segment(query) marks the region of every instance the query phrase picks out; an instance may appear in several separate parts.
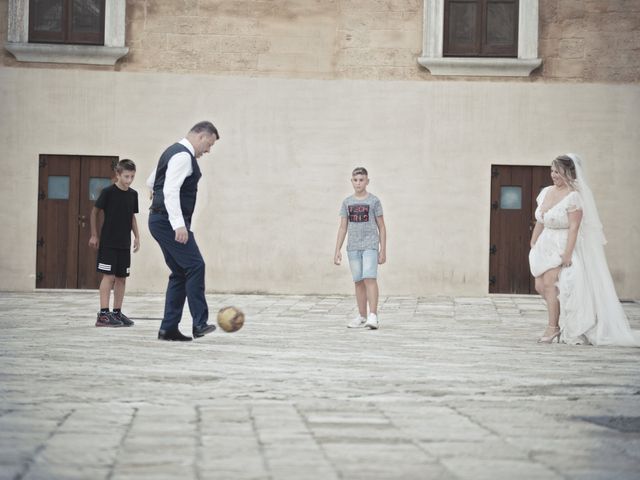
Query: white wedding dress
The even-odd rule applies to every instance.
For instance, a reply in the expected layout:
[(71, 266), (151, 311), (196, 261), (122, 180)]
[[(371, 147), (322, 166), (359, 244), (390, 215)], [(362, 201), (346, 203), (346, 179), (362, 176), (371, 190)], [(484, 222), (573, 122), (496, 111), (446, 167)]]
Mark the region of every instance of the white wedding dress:
[[(603, 235), (590, 235), (595, 222), (595, 233), (598, 229), (599, 217), (591, 218), (584, 212), (570, 266), (561, 269), (557, 285), (559, 293), (560, 309), (559, 325), (561, 329), (560, 342), (574, 344), (640, 346), (640, 336), (631, 331), (628, 321), (616, 294), (614, 285), (605, 259), (603, 247), (604, 239)], [(538, 277), (548, 270), (561, 265), (569, 231), (569, 212), (584, 209), (584, 199), (578, 191), (573, 191), (543, 214), (541, 208), (545, 197), (551, 187), (545, 187), (537, 197), (536, 221), (545, 225), (529, 255), (530, 270), (534, 277)]]

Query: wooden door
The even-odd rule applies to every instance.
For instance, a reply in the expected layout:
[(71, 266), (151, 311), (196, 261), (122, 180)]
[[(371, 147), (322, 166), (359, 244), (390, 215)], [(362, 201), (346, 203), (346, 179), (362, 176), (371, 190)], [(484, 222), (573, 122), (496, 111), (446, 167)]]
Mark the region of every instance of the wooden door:
[(527, 294), (535, 293), (534, 282), (530, 274), (528, 259), (530, 237), (535, 221), (536, 197), (543, 187), (551, 184), (550, 167), (493, 165), (491, 172), (491, 203), (489, 265), (489, 293)]
[(112, 183), (113, 177), (113, 165), (117, 158), (113, 157), (98, 157), (58, 155), (41, 155), (39, 174), (37, 246), (36, 271), (36, 288), (93, 289), (99, 286), (100, 277), (96, 270), (96, 252), (88, 246), (90, 234), (90, 212), (102, 188)]

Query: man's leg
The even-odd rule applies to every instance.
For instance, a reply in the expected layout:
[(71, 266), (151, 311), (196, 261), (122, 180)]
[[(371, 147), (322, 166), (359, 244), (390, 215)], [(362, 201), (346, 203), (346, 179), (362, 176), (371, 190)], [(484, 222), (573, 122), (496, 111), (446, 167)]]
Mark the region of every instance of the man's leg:
[(170, 274), (166, 292), (164, 314), (160, 329), (167, 331), (172, 331), (177, 330), (181, 319), (186, 298), (185, 281), (185, 277), (180, 268), (171, 257), (169, 253), (165, 253), (165, 249), (163, 248), (166, 263), (172, 269), (172, 273)]
[(193, 232), (189, 232), (189, 239), (186, 245), (187, 251), (184, 257), (184, 262), (183, 266), (186, 276), (186, 294), (188, 301), (189, 307), (193, 320), (193, 327), (202, 327), (206, 325), (208, 320), (208, 305), (206, 301), (205, 290), (205, 263), (196, 242)]
[(149, 228), (152, 235), (159, 244), (163, 254), (165, 262), (171, 271), (165, 297), (165, 306), (163, 318), (160, 329), (169, 332), (177, 331), (179, 323), (181, 319), (186, 297), (186, 291), (185, 287), (186, 281), (185, 272), (173, 256), (174, 245), (182, 245), (175, 241), (175, 233), (166, 217), (158, 215), (150, 215), (149, 220)]

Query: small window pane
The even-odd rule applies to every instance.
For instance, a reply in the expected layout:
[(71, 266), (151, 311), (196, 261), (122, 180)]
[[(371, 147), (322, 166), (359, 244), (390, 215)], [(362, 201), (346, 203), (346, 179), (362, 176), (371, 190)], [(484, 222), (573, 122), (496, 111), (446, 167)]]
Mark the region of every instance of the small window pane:
[(69, 176), (48, 176), (48, 198), (54, 200), (68, 200), (69, 196)]
[(96, 177), (90, 177), (89, 182), (89, 195), (91, 201), (96, 201), (98, 198), (102, 190), (106, 187), (111, 186), (112, 182), (110, 178)]
[(101, 8), (102, 0), (73, 0), (72, 23), (72, 31), (78, 33), (100, 33), (101, 29), (101, 23), (102, 19)]
[(62, 32), (63, 4), (63, 0), (32, 0), (31, 6), (30, 16), (33, 16), (32, 20), (35, 31), (48, 32)]
[(522, 188), (519, 186), (502, 186), (500, 194), (500, 209), (522, 209)]
[(477, 21), (477, 6), (472, 3), (454, 3), (452, 2), (450, 6), (450, 22), (449, 41), (453, 44), (474, 44), (476, 41), (477, 33), (476, 29)]
[(493, 2), (488, 4), (487, 17), (487, 43), (494, 45), (510, 45), (514, 44), (516, 40), (514, 35), (516, 31), (515, 24), (517, 15), (516, 6), (512, 3), (503, 3)]

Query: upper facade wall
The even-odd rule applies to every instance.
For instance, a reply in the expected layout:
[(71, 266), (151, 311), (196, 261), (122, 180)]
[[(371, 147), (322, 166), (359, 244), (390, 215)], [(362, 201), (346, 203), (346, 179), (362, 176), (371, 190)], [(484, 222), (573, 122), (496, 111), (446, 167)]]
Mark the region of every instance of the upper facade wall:
[[(130, 52), (111, 69), (131, 71), (186, 72), (233, 75), (328, 79), (430, 80), (444, 78), (433, 76), (416, 62), (422, 51), (423, 19), (423, 0), (127, 0), (126, 44)], [(639, 82), (640, 75), (640, 0), (539, 0), (539, 55), (544, 65), (524, 80), (606, 82)], [(8, 0), (0, 0), (0, 45), (6, 41)], [(2, 61), (5, 66), (30, 66), (16, 60), (3, 48)]]

